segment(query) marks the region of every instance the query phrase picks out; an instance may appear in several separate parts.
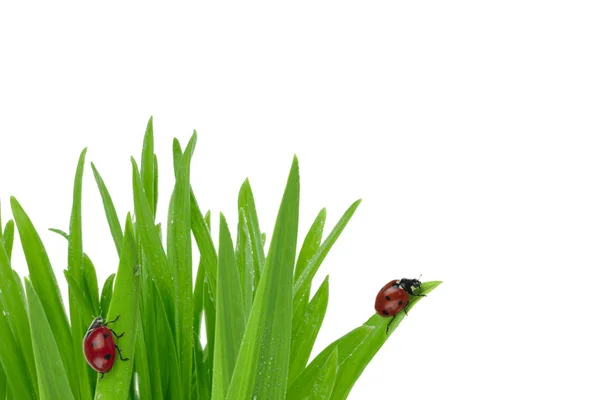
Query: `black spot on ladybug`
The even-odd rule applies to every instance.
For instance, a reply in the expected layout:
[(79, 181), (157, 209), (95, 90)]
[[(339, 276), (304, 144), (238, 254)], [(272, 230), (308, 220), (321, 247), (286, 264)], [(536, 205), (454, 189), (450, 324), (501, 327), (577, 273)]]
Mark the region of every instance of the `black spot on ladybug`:
[(402, 305), (403, 304), (401, 300), (400, 302), (399, 300), (398, 305)]
[(110, 360), (112, 356), (110, 355), (112, 354), (105, 354), (104, 359), (106, 360)]
[(386, 296), (386, 298), (385, 296), (386, 300), (390, 300), (390, 296)]
[(108, 338), (109, 336), (110, 335), (105, 333), (103, 334), (104, 338)]
[(390, 314), (385, 310), (383, 310), (383, 314), (388, 315)]

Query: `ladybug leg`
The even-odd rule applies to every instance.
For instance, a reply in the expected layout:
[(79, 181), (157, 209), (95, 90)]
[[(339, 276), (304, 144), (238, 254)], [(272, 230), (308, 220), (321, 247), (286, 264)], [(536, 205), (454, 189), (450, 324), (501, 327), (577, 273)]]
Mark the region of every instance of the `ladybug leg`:
[(101, 373), (101, 378), (99, 379), (103, 379), (104, 375), (104, 373)]
[(113, 330), (109, 328), (109, 329), (116, 338), (121, 338), (125, 333), (124, 331), (123, 333), (119, 335)]
[(407, 309), (410, 302), (408, 300), (404, 308), (405, 315), (408, 316)]
[(126, 361), (130, 359), (128, 358), (123, 358), (123, 356), (122, 356), (120, 348), (116, 345), (115, 346), (115, 347), (118, 351), (120, 358), (122, 361)]
[(120, 315), (118, 315), (114, 320), (110, 321), (106, 321), (103, 326), (107, 326), (108, 324), (113, 323), (117, 321), (119, 319)]
[(391, 319), (386, 328), (386, 335), (389, 334), (389, 328), (391, 324), (395, 318), (396, 315), (394, 315)]
[(413, 294), (413, 296), (423, 297), (427, 297), (427, 295), (419, 294)]

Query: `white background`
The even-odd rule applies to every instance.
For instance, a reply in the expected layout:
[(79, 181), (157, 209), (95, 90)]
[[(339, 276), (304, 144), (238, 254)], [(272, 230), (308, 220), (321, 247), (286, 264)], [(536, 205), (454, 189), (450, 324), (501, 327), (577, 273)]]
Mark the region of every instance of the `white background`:
[[(79, 152), (85, 147), (109, 186), (121, 217), (132, 208), (129, 155), (139, 157), (146, 120), (153, 114), (161, 174), (160, 219), (164, 219), (172, 178), (170, 148), (174, 135), (186, 142), (194, 128), (200, 133), (193, 166), (193, 183), (203, 210), (223, 211), (234, 226), (237, 189), (247, 175), (251, 178), (263, 230), (270, 234), (293, 154), (299, 155), (301, 170), (301, 236), (322, 206), (328, 206), (327, 232), (352, 200), (365, 199), (323, 266), (317, 280), (331, 274), (330, 304), (316, 350), (365, 321), (373, 312), (374, 296), (383, 284), (394, 278), (423, 276), (423, 280), (444, 280), (444, 284), (417, 306), (369, 366), (354, 388), (350, 399), (533, 399), (598, 398), (599, 357), (598, 298), (600, 223), (600, 52), (600, 7), (593, 1), (519, 1), (492, 2), (472, 1), (284, 2), (180, 6), (128, 5), (121, 3), (0, 5), (0, 194), (5, 222), (8, 218), (10, 194), (17, 196), (43, 236), (63, 289), (67, 242), (44, 228), (68, 229), (73, 175)], [(89, 166), (84, 179), (84, 245), (99, 270), (100, 281), (117, 268), (117, 258)], [(24, 274), (26, 269), (18, 243), (15, 248), (14, 267)]]

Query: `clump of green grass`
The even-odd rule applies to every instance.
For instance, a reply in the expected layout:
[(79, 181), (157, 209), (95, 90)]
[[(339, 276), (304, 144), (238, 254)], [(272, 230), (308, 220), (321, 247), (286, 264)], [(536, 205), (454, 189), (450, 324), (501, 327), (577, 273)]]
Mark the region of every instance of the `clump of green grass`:
[[(81, 213), (85, 150), (81, 153), (75, 176), (71, 217), (68, 233), (53, 228), (68, 241), (68, 268), (63, 272), (69, 288), (67, 316), (54, 271), (37, 230), (16, 198), (10, 200), (14, 221), (9, 219), (0, 235), (0, 399), (103, 399), (202, 399), (225, 400), (256, 399), (345, 399), (367, 364), (390, 336), (385, 332), (389, 320), (373, 314), (365, 323), (335, 341), (308, 362), (328, 305), (328, 276), (311, 299), (310, 292), (316, 272), (359, 206), (360, 200), (351, 205), (324, 240), (325, 208), (319, 213), (301, 244), (298, 240), (299, 199), (299, 169), (296, 157), (293, 161), (268, 249), (260, 226), (250, 182), (244, 181), (238, 196), (239, 221), (235, 238), (223, 215), (219, 215), (219, 240), (212, 242), (210, 213), (202, 213), (190, 184), (190, 164), (196, 142), (196, 132), (183, 150), (176, 138), (173, 143), (173, 164), (176, 180), (170, 199), (165, 240), (161, 236), (161, 225), (156, 222), (158, 191), (158, 162), (154, 152), (152, 118), (145, 133), (140, 165), (132, 157), (133, 214), (120, 219), (107, 187), (96, 167), (91, 165), (120, 262), (116, 273), (109, 276), (100, 290), (92, 260), (84, 253)], [(100, 315), (111, 320), (120, 315), (114, 329), (128, 333), (117, 342), (131, 361), (116, 361), (112, 371), (102, 378), (86, 364), (81, 346), (87, 327), (95, 315)], [(16, 224), (29, 270), (24, 282), (10, 266)], [(195, 278), (192, 273), (192, 246), (198, 246), (201, 257)], [(422, 287), (423, 295), (434, 289), (440, 282), (425, 282)], [(401, 312), (390, 325), (390, 335), (404, 319)], [(206, 333), (205, 346), (200, 342), (201, 323)], [(422, 299), (418, 296), (410, 302), (411, 309)]]

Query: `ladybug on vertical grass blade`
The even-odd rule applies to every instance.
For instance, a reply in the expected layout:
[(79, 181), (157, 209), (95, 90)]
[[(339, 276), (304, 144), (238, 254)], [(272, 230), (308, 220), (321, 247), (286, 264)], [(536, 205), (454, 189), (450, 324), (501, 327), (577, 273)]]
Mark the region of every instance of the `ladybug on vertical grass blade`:
[(386, 284), (379, 292), (376, 298), (375, 305), (375, 309), (378, 314), (383, 317), (392, 317), (386, 328), (386, 334), (388, 333), (389, 327), (397, 314), (403, 310), (407, 316), (406, 309), (410, 301), (409, 295), (423, 297), (427, 297), (424, 295), (415, 293), (415, 291), (421, 287), (421, 282), (417, 279), (411, 279), (403, 278), (400, 280), (393, 280)]
[(108, 324), (116, 322), (119, 318), (118, 315), (114, 320), (105, 322), (100, 315), (94, 319), (87, 332), (83, 340), (83, 350), (87, 363), (95, 370), (102, 374), (101, 378), (112, 369), (115, 359), (115, 349), (117, 350), (120, 358), (123, 362), (129, 360), (128, 358), (123, 358), (119, 347), (115, 344), (113, 336), (117, 338), (123, 337), (124, 333), (119, 335), (113, 330), (107, 327)]

